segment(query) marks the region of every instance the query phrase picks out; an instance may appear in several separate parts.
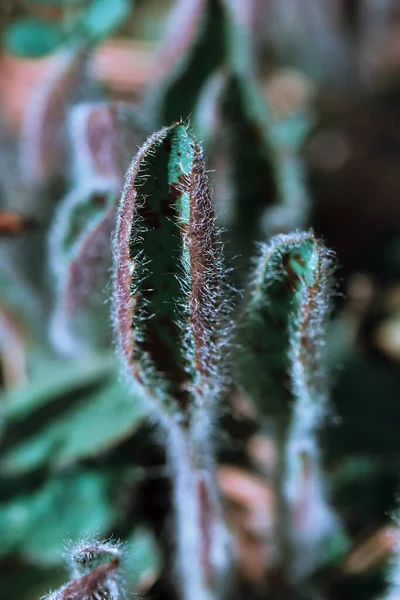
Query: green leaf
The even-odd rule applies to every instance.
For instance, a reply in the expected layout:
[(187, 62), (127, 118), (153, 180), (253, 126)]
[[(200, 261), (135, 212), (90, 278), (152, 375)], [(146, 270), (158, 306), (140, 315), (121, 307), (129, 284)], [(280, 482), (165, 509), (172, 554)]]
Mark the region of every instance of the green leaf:
[(113, 0), (111, 3), (110, 0), (93, 0), (83, 15), (81, 23), (87, 35), (96, 40), (104, 38), (108, 36), (122, 24), (130, 15), (133, 5), (132, 0)]
[(93, 394), (90, 399), (70, 413), (68, 423), (60, 423), (60, 429), (65, 432), (65, 440), (53, 462), (58, 465), (64, 465), (83, 458), (93, 457), (100, 453), (105, 451), (131, 436), (143, 422), (146, 416), (146, 412), (141, 403), (128, 392), (124, 386), (116, 381), (101, 389), (97, 394)]
[(2, 396), (2, 403), (5, 408), (4, 413), (5, 420), (20, 421), (31, 415), (34, 411), (56, 399), (103, 380), (115, 373), (116, 363), (108, 354), (86, 355), (79, 360), (67, 361), (43, 360), (32, 378), (26, 386), (16, 389), (10, 393)]
[(135, 432), (145, 418), (145, 412), (140, 402), (136, 401), (117, 380), (111, 382), (90, 394), (71, 408), (52, 420), (47, 427), (41, 428), (32, 436), (7, 452), (4, 452), (0, 464), (0, 468), (3, 474), (21, 475), (45, 464), (54, 468), (64, 467), (83, 459), (94, 457), (128, 438)]
[(39, 58), (53, 52), (61, 43), (63, 39), (61, 30), (55, 25), (42, 20), (30, 18), (24, 18), (16, 21), (9, 25), (4, 34), (4, 42), (7, 49), (10, 53), (29, 58)]
[(20, 475), (35, 469), (46, 463), (57, 449), (58, 446), (57, 431), (51, 428), (51, 432), (46, 435), (41, 434), (25, 442), (8, 452), (4, 452), (0, 464), (0, 470), (3, 475)]
[(33, 493), (20, 496), (12, 501), (0, 504), (0, 526), (2, 534), (2, 542), (0, 549), (2, 555), (17, 551), (33, 562), (45, 565), (61, 564), (64, 549), (63, 545), (67, 539), (78, 539), (84, 535), (107, 534), (118, 515), (116, 507), (112, 507), (110, 491), (117, 485), (116, 477), (122, 477), (120, 473), (111, 478), (109, 474), (102, 474), (91, 472), (84, 472), (79, 474), (65, 475), (49, 481), (39, 490)]

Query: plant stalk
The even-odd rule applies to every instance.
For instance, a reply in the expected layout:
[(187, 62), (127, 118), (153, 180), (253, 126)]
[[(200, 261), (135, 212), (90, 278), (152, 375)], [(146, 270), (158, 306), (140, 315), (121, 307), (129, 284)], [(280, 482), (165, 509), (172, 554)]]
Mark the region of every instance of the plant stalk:
[(204, 427), (199, 414), (199, 419), (193, 419), (194, 425), (187, 429), (175, 423), (168, 431), (169, 438), (168, 449), (170, 463), (173, 471), (176, 530), (176, 568), (182, 600), (218, 600), (224, 596), (230, 561), (228, 546), (229, 535), (223, 520), (221, 503), (218, 496), (208, 426)]

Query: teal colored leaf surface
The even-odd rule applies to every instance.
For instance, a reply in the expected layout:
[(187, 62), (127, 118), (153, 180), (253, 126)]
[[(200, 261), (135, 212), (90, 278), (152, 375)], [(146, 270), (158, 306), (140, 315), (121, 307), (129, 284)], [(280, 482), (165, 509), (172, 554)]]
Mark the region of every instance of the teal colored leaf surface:
[(115, 31), (118, 27), (122, 25), (129, 16), (133, 6), (133, 0), (114, 0), (111, 2), (108, 0), (92, 0), (83, 15), (81, 20), (81, 24), (88, 36), (95, 40), (99, 40), (105, 38)]
[(37, 19), (22, 18), (8, 25), (3, 38), (5, 46), (10, 53), (29, 58), (40, 58), (54, 51), (63, 42), (63, 36), (61, 31), (57, 26), (45, 21)]
[(51, 480), (38, 490), (30, 494), (21, 495), (9, 502), (0, 504), (0, 525), (2, 533), (1, 555), (15, 551), (35, 563), (49, 566), (61, 564), (64, 551), (64, 544), (67, 539), (78, 539), (85, 535), (107, 533), (117, 517), (117, 508), (111, 504), (110, 492), (117, 483), (111, 474), (103, 474), (87, 471), (79, 474), (64, 475)]

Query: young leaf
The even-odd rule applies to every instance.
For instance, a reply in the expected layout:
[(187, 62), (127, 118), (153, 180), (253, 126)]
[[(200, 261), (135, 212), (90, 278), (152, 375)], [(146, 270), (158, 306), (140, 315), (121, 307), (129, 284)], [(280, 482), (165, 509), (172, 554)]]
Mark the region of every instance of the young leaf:
[(165, 40), (161, 45), (159, 53), (155, 63), (155, 71), (153, 83), (149, 91), (147, 103), (152, 106), (154, 114), (161, 125), (181, 118), (185, 119), (189, 117), (194, 109), (201, 89), (208, 76), (222, 63), (224, 55), (223, 42), (223, 13), (220, 0), (177, 0), (170, 16), (169, 23)]
[(281, 509), (284, 563), (289, 578), (300, 578), (310, 571), (321, 558), (321, 549), (328, 536), (339, 527), (327, 503), (321, 480), (319, 452), (316, 440), (316, 431), (327, 411), (327, 385), (323, 354), (326, 324), (330, 309), (332, 260), (331, 254), (311, 232), (275, 236), (268, 245), (262, 245), (257, 259), (241, 329), (240, 382), (263, 416), (274, 423), (280, 455), (278, 483), (283, 505)]
[(114, 318), (121, 356), (127, 373), (145, 387), (149, 395), (163, 402), (160, 415), (171, 410), (186, 419), (190, 419), (191, 407), (203, 403), (212, 403), (221, 382), (218, 354), (220, 340), (223, 335), (223, 312), (226, 307), (221, 296), (221, 269), (220, 253), (210, 193), (201, 149), (184, 124), (177, 123), (151, 136), (140, 151), (130, 167), (118, 213), (117, 229), (114, 239), (115, 287), (115, 311)]
[(312, 232), (275, 236), (269, 244), (260, 246), (242, 325), (241, 378), (242, 385), (265, 415), (285, 420), (290, 417), (293, 396), (313, 412), (313, 420), (325, 405), (325, 376), (321, 354), (324, 342), (324, 328), (329, 310), (331, 289), (330, 276), (332, 269), (331, 255)]

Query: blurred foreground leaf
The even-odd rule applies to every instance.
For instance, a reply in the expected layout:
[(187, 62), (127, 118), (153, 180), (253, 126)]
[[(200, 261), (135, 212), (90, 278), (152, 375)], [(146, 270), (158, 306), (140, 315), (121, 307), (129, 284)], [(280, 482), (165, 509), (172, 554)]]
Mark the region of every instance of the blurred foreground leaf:
[(47, 426), (39, 428), (31, 437), (4, 454), (0, 462), (0, 470), (8, 474), (19, 474), (46, 465), (50, 467), (61, 467), (86, 458), (94, 458), (132, 435), (142, 422), (145, 416), (145, 412), (140, 402), (131, 397), (124, 386), (116, 381), (111, 381), (86, 396), (77, 403), (50, 421)]
[(21, 495), (10, 502), (0, 504), (0, 526), (2, 533), (1, 555), (16, 551), (36, 564), (53, 565), (62, 563), (63, 543), (68, 539), (75, 539), (88, 534), (103, 534), (107, 532), (117, 517), (117, 507), (112, 504), (110, 491), (115, 487), (117, 476), (120, 480), (120, 474), (98, 473), (88, 471), (78, 474), (65, 474), (49, 481), (41, 489), (30, 494)]
[(96, 40), (104, 38), (108, 36), (124, 22), (128, 18), (133, 6), (132, 0), (113, 0), (111, 3), (110, 0), (93, 0), (84, 14), (82, 20), (82, 25), (86, 33), (92, 38)]
[(54, 51), (61, 43), (63, 39), (61, 30), (55, 25), (42, 20), (30, 18), (21, 18), (8, 26), (4, 35), (4, 42), (7, 49), (10, 53), (29, 58), (40, 58)]
[(34, 374), (29, 381), (29, 385), (20, 388), (6, 395), (2, 395), (1, 401), (5, 408), (5, 420), (20, 421), (31, 415), (33, 411), (49, 403), (55, 398), (59, 398), (100, 381), (104, 380), (116, 371), (115, 361), (106, 354), (86, 355), (79, 360), (61, 362), (53, 360), (40, 359)]

